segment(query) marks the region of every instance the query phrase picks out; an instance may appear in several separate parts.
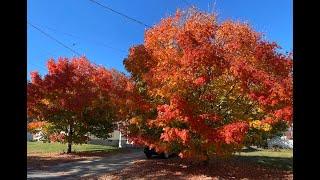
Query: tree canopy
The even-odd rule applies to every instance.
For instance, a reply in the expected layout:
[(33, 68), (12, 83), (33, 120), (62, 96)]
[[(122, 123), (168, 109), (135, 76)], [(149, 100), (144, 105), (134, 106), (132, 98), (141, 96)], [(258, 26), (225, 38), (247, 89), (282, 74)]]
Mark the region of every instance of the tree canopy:
[(114, 70), (109, 70), (101, 66), (94, 65), (84, 57), (75, 57), (71, 59), (65, 58), (60, 58), (55, 62), (52, 58), (47, 62), (48, 72), (43, 78), (38, 72), (31, 72), (31, 81), (28, 82), (27, 89), (27, 111), (29, 116), (40, 122), (44, 121), (50, 123), (52, 129), (56, 136), (51, 136), (56, 138), (61, 131), (67, 132), (63, 142), (68, 142), (69, 147), (67, 152), (71, 152), (71, 143), (85, 143), (88, 139), (88, 133), (92, 134), (100, 138), (107, 138), (114, 128), (115, 122), (120, 121), (122, 117), (120, 116), (121, 106), (119, 106), (123, 100), (122, 95), (126, 92), (129, 81), (125, 75)]
[(228, 154), (238, 150), (244, 145), (252, 143), (266, 134), (272, 134), (283, 130), (292, 123), (292, 54), (283, 54), (278, 52), (279, 46), (273, 42), (269, 42), (263, 38), (262, 34), (257, 32), (248, 24), (229, 20), (219, 23), (216, 15), (202, 12), (195, 9), (191, 9), (183, 12), (178, 10), (175, 15), (161, 20), (162, 22), (145, 31), (144, 43), (131, 48), (128, 56), (124, 61), (125, 67), (131, 74), (134, 85), (134, 91), (141, 104), (132, 110), (128, 124), (129, 136), (134, 142), (154, 148), (158, 151), (166, 151), (177, 152), (182, 157), (192, 157), (202, 159), (206, 159), (211, 156)]

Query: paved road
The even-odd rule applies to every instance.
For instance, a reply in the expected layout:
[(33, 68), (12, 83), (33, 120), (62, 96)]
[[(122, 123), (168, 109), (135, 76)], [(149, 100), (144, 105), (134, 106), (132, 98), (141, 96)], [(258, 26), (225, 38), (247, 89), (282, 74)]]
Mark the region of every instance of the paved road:
[(125, 153), (121, 153), (117, 154), (107, 157), (98, 157), (91, 160), (79, 161), (61, 164), (52, 166), (49, 170), (28, 170), (27, 179), (64, 179), (69, 180), (82, 178), (94, 175), (101, 175), (108, 172), (120, 169), (131, 164), (136, 160), (145, 159), (145, 157), (142, 150), (135, 150)]

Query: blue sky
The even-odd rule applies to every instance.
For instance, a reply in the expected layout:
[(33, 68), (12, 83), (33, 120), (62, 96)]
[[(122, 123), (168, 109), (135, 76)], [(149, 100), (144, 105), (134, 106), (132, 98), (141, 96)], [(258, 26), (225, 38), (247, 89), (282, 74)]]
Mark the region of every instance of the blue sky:
[[(97, 64), (103, 65), (108, 68), (114, 68), (120, 71), (125, 72), (123, 64), (123, 59), (127, 56), (129, 47), (143, 42), (143, 38), (145, 27), (126, 19), (119, 15), (105, 9), (87, 0), (29, 0), (27, 6), (27, 15), (28, 21), (37, 26), (52, 36), (86, 57), (93, 62)], [(266, 39), (277, 42), (283, 49), (282, 51), (292, 51), (293, 42), (292, 7), (292, 0), (270, 0), (266, 1), (248, 0), (186, 0), (187, 3), (192, 4), (204, 11), (212, 11), (214, 2), (216, 11), (219, 15), (219, 20), (231, 19), (245, 21), (249, 22), (256, 30), (265, 34)], [(167, 17), (175, 12), (177, 8), (182, 9), (188, 7), (184, 0), (96, 0), (100, 3), (110, 7), (129, 16), (139, 20), (149, 25), (153, 25), (159, 22), (161, 18)], [(46, 62), (49, 58), (68, 57), (74, 56), (75, 54), (28, 25), (27, 30), (27, 65), (28, 79), (31, 71), (37, 70), (42, 74), (46, 73)]]

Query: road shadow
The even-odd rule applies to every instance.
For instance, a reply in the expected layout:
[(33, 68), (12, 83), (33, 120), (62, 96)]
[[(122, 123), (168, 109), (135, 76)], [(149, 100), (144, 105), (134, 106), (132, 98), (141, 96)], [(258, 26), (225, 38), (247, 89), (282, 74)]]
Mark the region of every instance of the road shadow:
[[(34, 178), (49, 179), (81, 179), (86, 176), (92, 176), (106, 173), (110, 171), (114, 171), (120, 168), (126, 167), (134, 161), (138, 159), (143, 159), (143, 152), (137, 153), (123, 153), (112, 156), (99, 158), (93, 158), (95, 159), (77, 161), (66, 163), (60, 163), (55, 165), (51, 165), (49, 168), (43, 169), (28, 169), (28, 177), (34, 179)], [(42, 159), (36, 159), (41, 160)]]
[(37, 156), (27, 156), (27, 169), (30, 170), (44, 170), (49, 168), (52, 166), (60, 164), (73, 162), (82, 160), (85, 158), (73, 157), (69, 157), (61, 156), (55, 157)]
[(111, 150), (113, 151), (103, 150), (94, 150), (78, 152), (73, 152), (68, 154), (66, 153), (60, 153), (44, 154), (28, 155), (27, 158), (27, 169), (30, 170), (46, 170), (53, 166), (67, 163), (80, 161), (85, 160), (89, 160), (95, 158), (100, 158), (112, 156), (121, 153), (121, 154), (125, 154), (137, 151), (137, 150), (130, 148), (121, 148), (123, 149)]

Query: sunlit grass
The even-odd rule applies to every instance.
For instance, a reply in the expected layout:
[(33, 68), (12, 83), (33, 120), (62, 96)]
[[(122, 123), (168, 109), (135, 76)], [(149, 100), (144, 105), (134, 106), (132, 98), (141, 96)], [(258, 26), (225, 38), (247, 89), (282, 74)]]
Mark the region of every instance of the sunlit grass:
[[(28, 154), (39, 153), (62, 153), (67, 151), (67, 144), (55, 143), (32, 142), (31, 142), (27, 142), (27, 152)], [(118, 148), (110, 146), (99, 145), (87, 144), (83, 144), (81, 145), (73, 145), (72, 147), (72, 151), (77, 152), (109, 152), (117, 150)]]
[(240, 155), (243, 156), (258, 156), (275, 157), (292, 158), (293, 156), (293, 151), (288, 149), (283, 149), (275, 151), (273, 150), (265, 149), (267, 150), (258, 150), (250, 152), (241, 152)]

